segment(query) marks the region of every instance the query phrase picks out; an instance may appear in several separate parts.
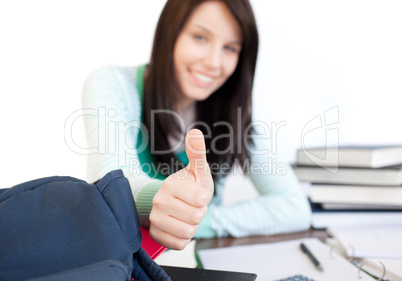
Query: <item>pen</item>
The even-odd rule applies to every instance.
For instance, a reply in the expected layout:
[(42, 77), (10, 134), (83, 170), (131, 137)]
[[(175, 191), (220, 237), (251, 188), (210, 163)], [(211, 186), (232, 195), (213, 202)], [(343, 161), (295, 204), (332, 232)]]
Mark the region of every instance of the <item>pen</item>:
[(309, 250), (304, 243), (301, 243), (300, 246), (301, 250), (305, 253), (314, 264), (317, 269), (322, 272), (323, 270), (319, 262)]

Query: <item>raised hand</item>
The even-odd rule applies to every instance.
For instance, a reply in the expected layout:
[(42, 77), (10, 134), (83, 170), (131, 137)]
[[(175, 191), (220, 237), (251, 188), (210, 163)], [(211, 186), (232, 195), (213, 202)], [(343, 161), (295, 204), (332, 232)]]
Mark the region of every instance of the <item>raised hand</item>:
[(214, 191), (214, 187), (212, 178), (208, 164), (206, 160), (206, 151), (203, 133), (195, 128), (187, 133), (186, 138), (186, 151), (189, 161), (188, 166), (181, 170), (169, 176), (163, 183), (162, 187), (156, 194), (153, 200), (153, 207), (150, 216), (150, 234), (153, 239), (160, 244), (168, 248), (177, 250), (184, 249), (196, 232), (200, 223), (206, 214), (209, 202), (212, 198)]

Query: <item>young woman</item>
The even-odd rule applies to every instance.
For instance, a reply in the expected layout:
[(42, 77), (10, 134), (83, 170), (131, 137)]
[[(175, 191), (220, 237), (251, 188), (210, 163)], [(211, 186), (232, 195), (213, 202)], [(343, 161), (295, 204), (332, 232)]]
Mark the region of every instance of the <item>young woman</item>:
[[(258, 49), (258, 34), (252, 10), (248, 0), (228, 0), (214, 1), (192, 0), (168, 0), (159, 20), (156, 31), (151, 59), (148, 65), (137, 67), (103, 67), (94, 72), (86, 81), (83, 94), (83, 107), (93, 110), (93, 115), (86, 115), (85, 124), (89, 146), (95, 148), (96, 152), (90, 156), (88, 164), (89, 180), (97, 180), (110, 170), (121, 169), (129, 180), (142, 225), (150, 227), (150, 234), (157, 242), (170, 248), (182, 249), (192, 237), (205, 238), (224, 236), (268, 235), (305, 230), (309, 227), (311, 213), (306, 199), (291, 168), (268, 152), (269, 140), (256, 137), (251, 118), (251, 95)], [(237, 162), (248, 175), (261, 196), (228, 206), (221, 206), (225, 175)], [(280, 171), (268, 167), (273, 163), (281, 163)], [(206, 139), (204, 143), (200, 129)]]

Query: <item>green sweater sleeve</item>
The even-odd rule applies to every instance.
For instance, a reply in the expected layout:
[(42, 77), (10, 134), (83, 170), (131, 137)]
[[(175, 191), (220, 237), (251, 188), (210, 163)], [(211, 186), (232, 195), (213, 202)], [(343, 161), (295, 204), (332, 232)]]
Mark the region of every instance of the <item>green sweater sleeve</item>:
[[(287, 233), (305, 230), (310, 227), (311, 217), (311, 210), (306, 196), (303, 192), (295, 175), (291, 167), (285, 162), (280, 160), (276, 155), (268, 153), (259, 153), (264, 150), (268, 151), (269, 143), (267, 140), (256, 139), (254, 148), (247, 171), (249, 177), (259, 196), (255, 198), (245, 200), (229, 205), (222, 205), (219, 200), (212, 200), (209, 206), (206, 217), (200, 226), (195, 236), (197, 238), (211, 238), (214, 234), (219, 237), (226, 236), (241, 237), (255, 235), (272, 235), (282, 233)], [(225, 185), (216, 185), (217, 193), (222, 195)]]
[(88, 155), (87, 168), (87, 181), (96, 181), (112, 170), (121, 169), (129, 181), (139, 214), (141, 226), (149, 226), (149, 214), (152, 208), (152, 198), (162, 185), (162, 181), (148, 176), (142, 169), (137, 149), (137, 142), (141, 127), (141, 113), (142, 109), (140, 96), (137, 86), (138, 68), (128, 68), (108, 66), (104, 66), (93, 72), (87, 79), (83, 87), (82, 102), (84, 112), (83, 116), (88, 147), (94, 152)]

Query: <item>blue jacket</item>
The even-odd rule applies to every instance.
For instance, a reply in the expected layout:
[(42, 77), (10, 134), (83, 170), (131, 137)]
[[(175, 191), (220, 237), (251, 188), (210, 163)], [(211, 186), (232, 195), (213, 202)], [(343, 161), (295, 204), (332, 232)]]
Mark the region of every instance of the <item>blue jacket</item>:
[(136, 280), (146, 281), (155, 280), (171, 280), (166, 274), (145, 252), (140, 246), (142, 240), (137, 212), (128, 182), (120, 169), (109, 173), (93, 185), (72, 177), (53, 177), (43, 178), (20, 184), (8, 189), (0, 189), (0, 280), (27, 280), (27, 279), (60, 281), (65, 280), (131, 280), (131, 276)]

